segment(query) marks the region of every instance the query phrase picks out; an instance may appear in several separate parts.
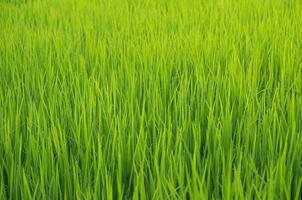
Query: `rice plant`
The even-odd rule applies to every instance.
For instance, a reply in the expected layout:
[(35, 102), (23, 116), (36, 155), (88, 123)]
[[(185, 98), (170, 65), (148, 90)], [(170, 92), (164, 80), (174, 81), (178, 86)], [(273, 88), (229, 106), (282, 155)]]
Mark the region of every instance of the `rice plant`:
[(21, 0), (0, 0), (0, 199), (293, 199), (298, 200), (302, 198), (302, 3), (298, 0), (91, 0)]

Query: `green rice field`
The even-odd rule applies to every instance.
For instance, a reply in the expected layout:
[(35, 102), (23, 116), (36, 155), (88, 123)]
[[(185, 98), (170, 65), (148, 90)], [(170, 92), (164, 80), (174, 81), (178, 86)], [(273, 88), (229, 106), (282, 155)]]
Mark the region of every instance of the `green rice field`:
[(172, 199), (202, 200), (211, 199), (238, 199), (302, 200), (302, 0), (91, 0), (0, 0), (0, 199), (109, 199), (165, 200)]

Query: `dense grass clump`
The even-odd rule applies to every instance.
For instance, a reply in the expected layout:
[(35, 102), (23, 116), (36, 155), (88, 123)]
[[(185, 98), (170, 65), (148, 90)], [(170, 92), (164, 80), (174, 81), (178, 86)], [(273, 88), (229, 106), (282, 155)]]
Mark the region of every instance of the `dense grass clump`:
[(220, 0), (216, 1), (184, 0), (58, 0), (0, 1), (0, 199), (297, 199), (302, 197), (302, 2), (297, 0)]

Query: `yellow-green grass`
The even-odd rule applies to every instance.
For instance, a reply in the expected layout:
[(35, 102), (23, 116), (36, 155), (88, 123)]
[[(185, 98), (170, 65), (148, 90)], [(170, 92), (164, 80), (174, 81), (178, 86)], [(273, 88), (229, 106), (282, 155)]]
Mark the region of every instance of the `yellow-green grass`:
[(302, 182), (302, 2), (298, 0), (91, 0), (0, 0), (0, 199), (297, 199), (301, 199)]

